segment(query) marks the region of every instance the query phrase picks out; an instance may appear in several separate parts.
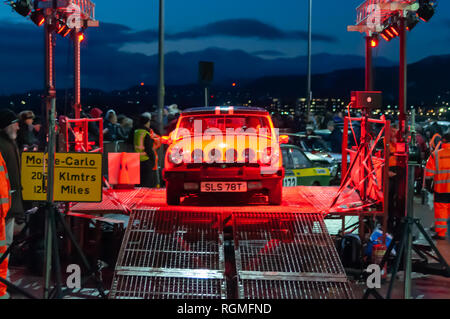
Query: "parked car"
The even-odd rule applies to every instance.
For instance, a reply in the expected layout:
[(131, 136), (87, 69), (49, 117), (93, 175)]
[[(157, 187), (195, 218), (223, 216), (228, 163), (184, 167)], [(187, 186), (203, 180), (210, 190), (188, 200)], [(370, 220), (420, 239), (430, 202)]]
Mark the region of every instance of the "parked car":
[(283, 162), (283, 166), (285, 169), (285, 176), (283, 180), (283, 186), (287, 187), (303, 185), (308, 186), (329, 186), (333, 178), (333, 172), (330, 170), (336, 169), (336, 167), (332, 168), (320, 165), (318, 165), (309, 159), (299, 146), (288, 144), (282, 144), (281, 149)]
[[(204, 107), (188, 109), (182, 112), (178, 120), (176, 128), (166, 140), (169, 145), (165, 159), (165, 167), (163, 171), (163, 177), (166, 183), (167, 204), (172, 205), (178, 205), (182, 196), (194, 194), (235, 193), (246, 194), (250, 197), (256, 193), (268, 196), (269, 204), (278, 205), (282, 202), (282, 186), (284, 174), (278, 137), (275, 130), (269, 113), (265, 109), (246, 107)], [(227, 136), (219, 140), (218, 135)]]

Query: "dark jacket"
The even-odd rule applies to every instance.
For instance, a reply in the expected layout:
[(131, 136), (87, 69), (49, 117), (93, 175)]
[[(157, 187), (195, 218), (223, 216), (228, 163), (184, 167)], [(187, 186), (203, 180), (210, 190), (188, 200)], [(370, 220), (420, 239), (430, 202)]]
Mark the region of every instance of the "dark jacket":
[(34, 134), (33, 126), (29, 127), (25, 123), (21, 123), (19, 127), (20, 127), (19, 131), (18, 132), (16, 143), (20, 151), (21, 150), (22, 150), (25, 145), (30, 146), (39, 144), (38, 143), (38, 141)]
[(111, 141), (113, 142), (119, 140), (118, 129), (120, 127), (117, 123), (115, 124), (112, 123), (108, 121), (105, 121), (104, 124), (104, 129), (108, 129), (108, 131), (105, 135), (104, 133), (104, 140), (107, 141)]
[(342, 141), (343, 137), (342, 133), (339, 128), (335, 128), (331, 134), (327, 136), (325, 136), (322, 138), (330, 143), (331, 151), (334, 153), (342, 153)]
[(10, 181), (11, 185), (11, 190), (15, 192), (12, 193), (12, 204), (10, 209), (7, 215), (7, 219), (15, 217), (22, 217), (24, 213), (23, 205), (22, 192), (20, 169), (20, 160), (18, 148), (15, 142), (11, 140), (5, 132), (0, 131), (0, 151), (6, 163), (7, 168)]

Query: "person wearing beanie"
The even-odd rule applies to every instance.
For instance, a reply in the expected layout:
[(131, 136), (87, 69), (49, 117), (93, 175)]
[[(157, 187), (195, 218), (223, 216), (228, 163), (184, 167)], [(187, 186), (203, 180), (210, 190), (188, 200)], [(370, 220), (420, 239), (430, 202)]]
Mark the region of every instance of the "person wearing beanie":
[(98, 108), (93, 108), (92, 110), (91, 108), (90, 114), (91, 118), (101, 118), (101, 117), (103, 113), (103, 111)]
[(6, 216), (5, 224), (6, 226), (6, 242), (7, 246), (11, 245), (13, 239), (15, 218), (23, 218), (24, 214), (20, 170), (20, 160), (19, 151), (16, 143), (17, 133), (19, 129), (18, 118), (16, 114), (11, 109), (0, 109), (0, 152), (4, 160), (6, 165), (11, 187), (11, 206)]

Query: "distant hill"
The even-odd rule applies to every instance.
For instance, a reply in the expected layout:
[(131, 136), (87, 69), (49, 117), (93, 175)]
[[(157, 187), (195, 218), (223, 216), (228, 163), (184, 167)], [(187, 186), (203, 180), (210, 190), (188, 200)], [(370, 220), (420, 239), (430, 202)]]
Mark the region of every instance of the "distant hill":
[[(211, 61), (215, 63), (214, 84), (220, 85), (237, 81), (252, 80), (266, 76), (282, 76), (306, 74), (307, 64), (307, 59), (304, 55), (292, 58), (281, 57), (273, 58), (263, 58), (257, 53), (252, 54), (241, 50), (229, 50), (218, 48), (210, 48), (200, 51), (184, 53), (174, 52), (168, 52), (165, 56), (165, 79), (167, 85), (184, 85), (198, 82), (198, 61)], [(148, 85), (156, 85), (158, 81), (158, 55), (147, 56), (143, 54), (126, 52), (121, 50), (110, 50), (94, 42), (82, 49), (82, 86), (108, 91), (117, 90), (122, 90), (142, 82)], [(8, 95), (13, 93), (42, 88), (44, 70), (42, 45), (38, 42), (33, 50), (16, 52), (8, 48), (2, 49), (0, 53), (0, 68), (2, 72), (0, 79), (0, 95)], [(364, 66), (364, 57), (352, 55), (336, 55), (324, 53), (312, 56), (312, 68), (314, 75), (352, 68), (359, 68)], [(66, 42), (58, 41), (55, 54), (56, 86), (60, 88), (72, 87), (72, 65), (71, 51)], [(384, 58), (377, 58), (375, 62), (377, 66), (392, 66), (394, 63)]]
[[(432, 56), (412, 64), (408, 65), (408, 104), (414, 104), (418, 105), (426, 103), (430, 103), (439, 95), (450, 95), (450, 55), (445, 55), (441, 56)], [(314, 97), (336, 97), (349, 98), (351, 90), (364, 90), (365, 72), (363, 68), (353, 68), (355, 69), (339, 70), (324, 74), (317, 74), (312, 76), (312, 89)], [(260, 78), (246, 85), (245, 89), (257, 96), (263, 94), (288, 98), (294, 98), (300, 96), (305, 96), (306, 80), (306, 76), (272, 76)], [(392, 66), (390, 67), (377, 67), (374, 69), (375, 83), (375, 90), (379, 90), (383, 91), (384, 100), (389, 103), (393, 103), (397, 102), (398, 96), (398, 66)]]

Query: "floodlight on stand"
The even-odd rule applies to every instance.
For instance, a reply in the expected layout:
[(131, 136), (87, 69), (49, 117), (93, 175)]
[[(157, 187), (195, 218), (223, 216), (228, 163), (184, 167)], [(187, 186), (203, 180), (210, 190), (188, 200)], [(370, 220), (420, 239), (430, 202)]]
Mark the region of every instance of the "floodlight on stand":
[(31, 0), (17, 0), (19, 1), (13, 2), (11, 1), (10, 3), (14, 10), (21, 15), (25, 17), (26, 17), (30, 14), (33, 9), (33, 4), (32, 6)]
[(41, 10), (37, 10), (33, 12), (32, 12), (30, 16), (31, 21), (37, 25), (39, 27), (43, 25), (45, 21), (45, 18)]
[(423, 0), (420, 4), (420, 8), (418, 9), (417, 14), (420, 19), (425, 22), (428, 22), (433, 16), (435, 12), (435, 7), (434, 9), (435, 4), (433, 1), (427, 0)]
[(395, 36), (390, 32), (388, 31), (390, 30), (386, 29), (380, 33), (380, 36), (385, 40), (388, 42), (392, 40)]
[(406, 27), (407, 31), (410, 31), (418, 24), (419, 20), (416, 14), (410, 14), (407, 16), (406, 23)]
[(395, 24), (394, 24), (390, 26), (388, 30), (389, 30), (389, 32), (393, 34), (395, 38), (396, 37), (399, 36), (400, 31), (399, 27)]

